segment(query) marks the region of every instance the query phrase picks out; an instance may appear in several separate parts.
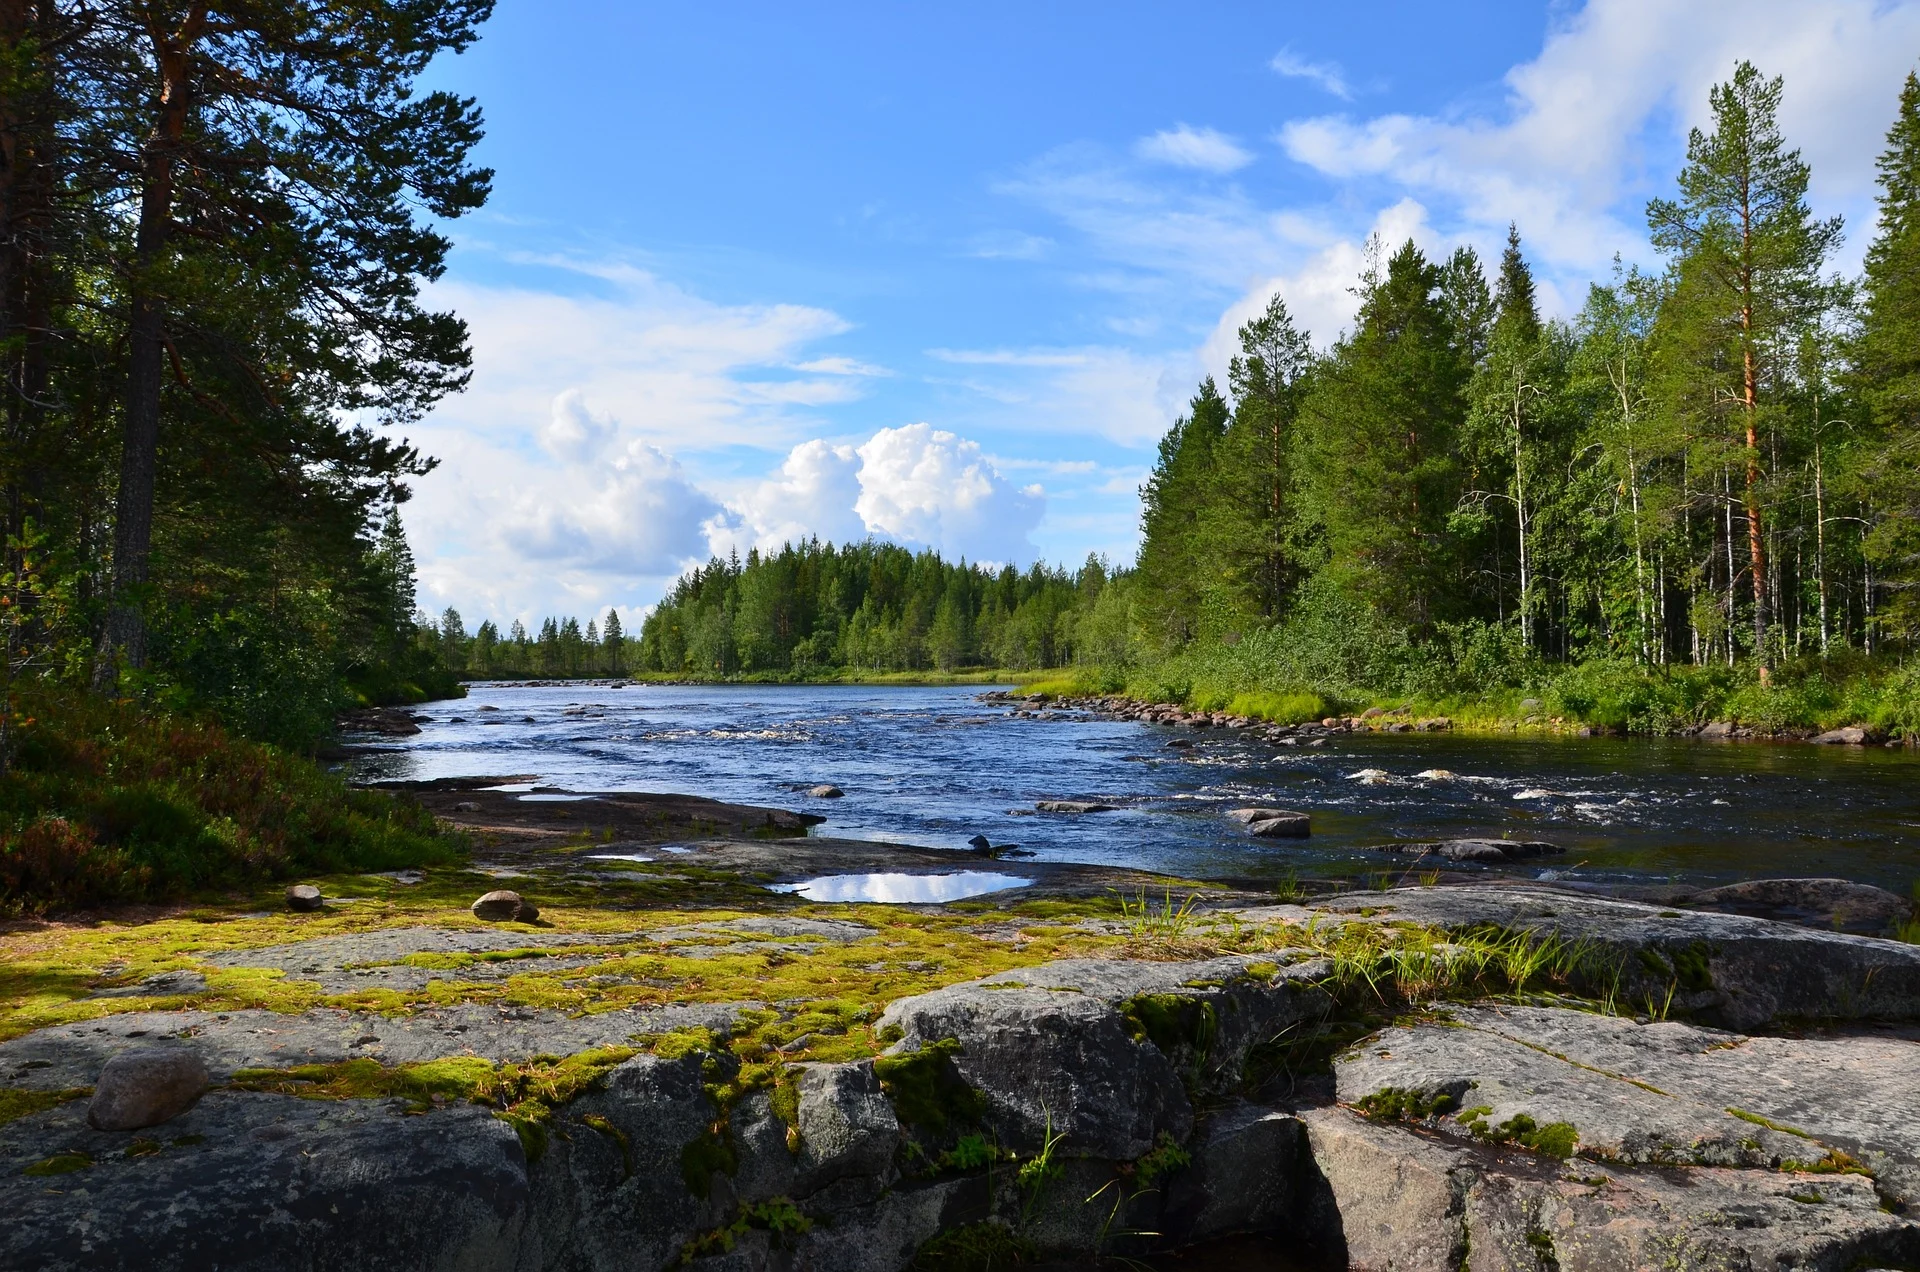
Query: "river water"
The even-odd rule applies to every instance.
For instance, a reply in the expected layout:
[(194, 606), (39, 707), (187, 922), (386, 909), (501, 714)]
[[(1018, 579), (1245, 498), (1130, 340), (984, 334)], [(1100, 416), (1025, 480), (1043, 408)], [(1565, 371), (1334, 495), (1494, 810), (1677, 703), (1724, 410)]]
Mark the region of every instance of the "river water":
[[(676, 791), (826, 814), (815, 833), (959, 849), (976, 833), (1030, 850), (1038, 860), (1133, 866), (1190, 877), (1276, 879), (1297, 875), (1407, 870), (1406, 859), (1372, 849), (1389, 841), (1480, 836), (1552, 840), (1568, 852), (1510, 872), (1602, 882), (1724, 881), (1759, 876), (1841, 876), (1906, 891), (1920, 875), (1920, 757), (1910, 750), (1639, 739), (1491, 739), (1444, 734), (1338, 735), (1325, 750), (1288, 749), (1237, 731), (1181, 729), (1075, 717), (1016, 719), (1005, 706), (978, 701), (979, 687), (481, 685), (462, 700), (425, 705), (421, 735), (350, 762), (359, 779), (528, 774), (567, 790)], [(1252, 802), (1309, 811), (1314, 833), (1308, 841), (1253, 840), (1221, 814)], [(1120, 810), (1079, 816), (1031, 812), (1039, 799), (1096, 799)], [(845, 789), (840, 800), (810, 800), (800, 792), (822, 782)], [(1388, 774), (1368, 782), (1350, 776), (1368, 768)], [(1168, 748), (1175, 736), (1194, 740), (1191, 748)]]

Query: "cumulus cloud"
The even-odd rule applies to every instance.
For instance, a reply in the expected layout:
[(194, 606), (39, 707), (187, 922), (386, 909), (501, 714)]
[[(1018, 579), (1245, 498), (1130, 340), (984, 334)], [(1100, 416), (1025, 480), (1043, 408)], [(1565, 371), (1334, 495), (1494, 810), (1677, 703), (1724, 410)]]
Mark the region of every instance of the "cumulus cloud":
[(1283, 77), (1304, 80), (1312, 83), (1331, 95), (1343, 99), (1351, 99), (1353, 91), (1337, 63), (1309, 61), (1289, 49), (1283, 49), (1274, 55), (1269, 64), (1272, 70)]
[(1044, 510), (1044, 492), (1038, 485), (1015, 489), (984, 456), (978, 444), (921, 422), (900, 428), (882, 429), (856, 451), (862, 461), (858, 476), (861, 493), (854, 506), (862, 521), (877, 534), (903, 541), (933, 547), (945, 554), (1004, 560), (1033, 553), (1029, 536)]
[(1035, 551), (1029, 536), (1045, 512), (1045, 493), (1038, 485), (1015, 487), (975, 442), (919, 422), (899, 428), (883, 428), (858, 447), (814, 439), (793, 448), (775, 474), (750, 486), (706, 526), (713, 553), (756, 547), (766, 550), (814, 536), (826, 541), (845, 542), (875, 537), (976, 560), (1028, 559)]
[(1193, 128), (1183, 123), (1172, 129), (1160, 131), (1137, 142), (1135, 149), (1138, 155), (1147, 160), (1217, 173), (1229, 173), (1250, 164), (1254, 156), (1225, 135), (1211, 128)]
[(860, 493), (858, 478), (859, 458), (853, 446), (812, 439), (793, 448), (774, 475), (753, 485), (731, 503), (725, 514), (712, 519), (706, 528), (714, 554), (720, 555), (729, 550), (756, 546), (764, 550), (816, 536), (828, 542), (858, 541), (870, 532), (854, 508)]

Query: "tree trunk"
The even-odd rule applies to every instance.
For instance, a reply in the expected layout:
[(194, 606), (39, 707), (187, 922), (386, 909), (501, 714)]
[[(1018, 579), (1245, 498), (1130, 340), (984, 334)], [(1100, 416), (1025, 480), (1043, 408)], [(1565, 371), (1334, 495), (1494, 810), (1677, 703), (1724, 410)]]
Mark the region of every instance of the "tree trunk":
[(170, 35), (148, 18), (148, 34), (162, 81), (158, 115), (142, 153), (142, 196), (130, 291), (128, 382), (123, 422), (122, 457), (116, 509), (112, 603), (95, 681), (104, 688), (115, 682), (119, 663), (138, 670), (146, 664), (146, 637), (141, 594), (149, 578), (165, 338), (162, 299), (156, 290), (154, 272), (161, 262), (170, 235), (175, 173), (191, 103), (190, 52), (205, 21), (205, 7), (194, 7), (178, 31)]

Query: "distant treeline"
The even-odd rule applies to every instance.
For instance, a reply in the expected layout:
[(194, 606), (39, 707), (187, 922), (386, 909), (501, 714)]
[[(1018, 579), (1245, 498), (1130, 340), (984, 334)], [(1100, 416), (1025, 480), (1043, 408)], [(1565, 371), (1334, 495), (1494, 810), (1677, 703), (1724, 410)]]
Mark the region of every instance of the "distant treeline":
[(432, 636), (446, 660), (469, 676), (563, 676), (660, 673), (708, 676), (762, 672), (852, 669), (878, 671), (1044, 668), (1126, 653), (1126, 609), (1098, 604), (1111, 578), (1104, 562), (1091, 558), (1075, 573), (1038, 564), (1023, 572), (1008, 565), (995, 570), (871, 540), (837, 547), (813, 540), (774, 552), (713, 562), (682, 577), (631, 638), (611, 609), (602, 621), (547, 618), (535, 632), (515, 620), (504, 633), (490, 620), (469, 637), (457, 611), (445, 612)]

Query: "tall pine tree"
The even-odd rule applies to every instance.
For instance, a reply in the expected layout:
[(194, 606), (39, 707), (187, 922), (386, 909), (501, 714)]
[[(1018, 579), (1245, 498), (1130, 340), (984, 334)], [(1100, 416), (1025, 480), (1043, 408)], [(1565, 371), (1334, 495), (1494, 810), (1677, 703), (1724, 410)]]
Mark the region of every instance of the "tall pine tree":
[(1898, 113), (1879, 161), (1879, 229), (1866, 255), (1862, 310), (1853, 355), (1857, 386), (1870, 409), (1881, 443), (1865, 474), (1878, 521), (1865, 546), (1887, 582), (1894, 583), (1892, 604), (1882, 620), (1900, 636), (1920, 633), (1920, 78), (1909, 72), (1900, 95)]
[(1700, 390), (1694, 410), (1732, 436), (1721, 457), (1740, 472), (1752, 613), (1753, 655), (1762, 681), (1769, 675), (1770, 623), (1766, 530), (1770, 410), (1785, 395), (1798, 335), (1826, 301), (1820, 270), (1841, 239), (1840, 220), (1814, 220), (1807, 203), (1808, 167), (1780, 134), (1777, 115), (1784, 85), (1742, 60), (1731, 79), (1710, 91), (1713, 132), (1691, 131), (1677, 200), (1651, 200), (1647, 209), (1654, 245), (1672, 259), (1677, 282), (1670, 302), (1674, 350)]

